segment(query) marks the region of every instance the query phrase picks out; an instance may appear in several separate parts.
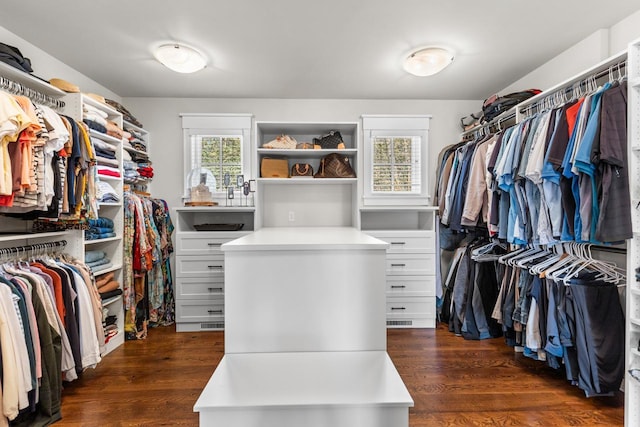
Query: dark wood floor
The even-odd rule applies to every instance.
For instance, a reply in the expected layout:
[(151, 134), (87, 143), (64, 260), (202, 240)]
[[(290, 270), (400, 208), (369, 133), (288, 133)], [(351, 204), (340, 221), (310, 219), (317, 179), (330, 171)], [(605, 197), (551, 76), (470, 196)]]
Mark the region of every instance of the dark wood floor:
[[(388, 351), (415, 402), (415, 407), (410, 410), (410, 426), (623, 426), (623, 395), (619, 392), (615, 397), (587, 399), (579, 389), (568, 384), (561, 374), (511, 351), (501, 339), (481, 341), (466, 341), (449, 333), (443, 325), (434, 330), (420, 329), (388, 330)], [(67, 385), (63, 393), (62, 420), (55, 426), (198, 426), (198, 417), (191, 409), (224, 353), (224, 336), (222, 332), (176, 333), (172, 326), (150, 330), (148, 340), (129, 342), (104, 358), (96, 369), (86, 371), (78, 381)]]

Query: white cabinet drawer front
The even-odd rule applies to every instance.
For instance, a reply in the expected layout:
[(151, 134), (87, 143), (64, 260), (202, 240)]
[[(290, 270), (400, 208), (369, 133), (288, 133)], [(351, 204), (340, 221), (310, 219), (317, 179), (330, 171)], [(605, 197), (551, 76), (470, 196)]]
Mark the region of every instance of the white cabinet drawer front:
[(195, 298), (210, 299), (223, 297), (224, 293), (224, 281), (223, 277), (204, 278), (199, 277), (195, 278), (181, 278), (176, 281), (176, 293), (178, 298)]
[(222, 276), (224, 273), (224, 257), (221, 253), (220, 255), (210, 256), (176, 256), (176, 277), (207, 277)]
[(218, 299), (216, 300), (188, 300), (176, 301), (176, 321), (181, 322), (206, 321), (216, 319), (224, 319), (224, 299)]
[(203, 237), (178, 235), (176, 239), (176, 247), (177, 245), (176, 254), (179, 255), (194, 255), (217, 254), (221, 254), (220, 246), (232, 239), (226, 238)]
[(370, 235), (391, 244), (387, 251), (389, 253), (406, 253), (408, 252), (435, 253), (435, 234), (431, 231), (418, 231), (414, 232), (366, 232)]
[(419, 297), (403, 298), (387, 297), (386, 308), (387, 318), (398, 317), (426, 317), (430, 318), (435, 317), (436, 305), (435, 297)]
[(430, 276), (390, 276), (387, 280), (386, 292), (388, 297), (395, 296), (436, 296), (436, 278), (434, 274)]
[(402, 255), (388, 254), (386, 258), (386, 271), (388, 276), (401, 275), (431, 275), (435, 274), (435, 254), (422, 254)]

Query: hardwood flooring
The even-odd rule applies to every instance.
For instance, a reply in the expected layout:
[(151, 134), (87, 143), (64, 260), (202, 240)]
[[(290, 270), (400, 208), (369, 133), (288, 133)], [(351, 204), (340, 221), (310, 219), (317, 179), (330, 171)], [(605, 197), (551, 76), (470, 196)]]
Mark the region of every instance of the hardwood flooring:
[[(450, 333), (443, 324), (436, 329), (388, 329), (388, 351), (416, 404), (410, 411), (410, 426), (623, 426), (623, 393), (609, 398), (586, 398), (578, 388), (568, 384), (562, 374), (512, 351), (501, 338), (482, 341), (467, 341)], [(105, 357), (95, 370), (86, 370), (80, 379), (65, 386), (62, 404), (62, 420), (55, 426), (198, 426), (198, 416), (191, 409), (224, 353), (224, 334), (220, 332), (176, 333), (174, 326), (151, 329), (146, 340), (128, 342)]]

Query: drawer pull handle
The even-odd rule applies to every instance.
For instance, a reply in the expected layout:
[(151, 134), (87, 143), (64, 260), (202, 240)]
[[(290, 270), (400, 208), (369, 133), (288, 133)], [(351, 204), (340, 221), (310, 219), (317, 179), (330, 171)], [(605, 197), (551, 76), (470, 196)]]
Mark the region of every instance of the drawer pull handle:
[(393, 245), (404, 245), (407, 243), (405, 242), (389, 242)]
[(406, 310), (406, 308), (404, 307), (391, 307), (391, 310)]
[(222, 314), (223, 311), (221, 310), (208, 310), (208, 313), (211, 314)]
[(221, 246), (221, 244), (217, 243), (208, 243), (207, 245), (211, 247), (216, 246)]
[(396, 264), (392, 263), (391, 266), (394, 267), (404, 267), (407, 265), (404, 263), (400, 263)]
[(406, 288), (406, 285), (392, 285), (391, 288), (394, 289), (402, 289)]
[(210, 266), (206, 266), (210, 269), (222, 269), (222, 265), (208, 265)]
[(211, 287), (207, 288), (209, 292), (220, 291), (222, 291), (222, 287)]

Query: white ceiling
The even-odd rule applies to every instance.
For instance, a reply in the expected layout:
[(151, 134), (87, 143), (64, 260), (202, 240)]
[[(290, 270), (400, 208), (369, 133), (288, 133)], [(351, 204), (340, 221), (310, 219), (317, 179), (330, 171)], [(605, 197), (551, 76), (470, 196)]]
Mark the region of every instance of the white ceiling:
[[(123, 97), (306, 98), (377, 99), (483, 99), (508, 85), (600, 28), (607, 28), (639, 9), (638, 0), (618, 0), (609, 3), (591, 0), (305, 0), (90, 0), (3, 0), (0, 25)], [(210, 58), (209, 67), (195, 74), (183, 75), (172, 72), (155, 61), (150, 50), (155, 43), (172, 40), (185, 42), (203, 50)], [(408, 75), (402, 70), (401, 60), (411, 49), (431, 44), (448, 46), (456, 52), (456, 62), (439, 75), (421, 78)], [(37, 76), (39, 64), (33, 64)]]

